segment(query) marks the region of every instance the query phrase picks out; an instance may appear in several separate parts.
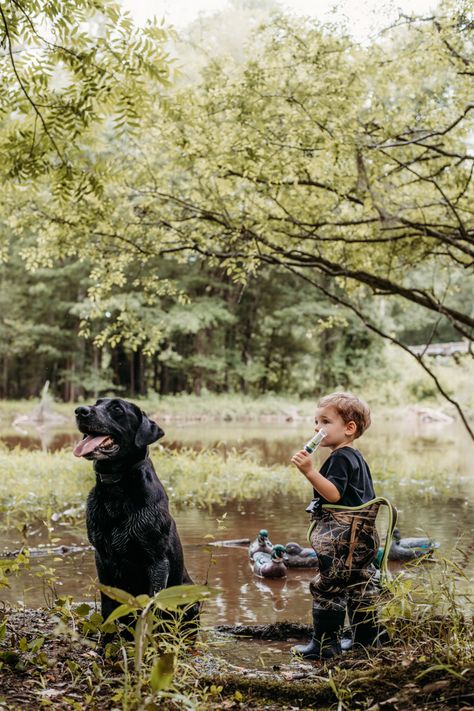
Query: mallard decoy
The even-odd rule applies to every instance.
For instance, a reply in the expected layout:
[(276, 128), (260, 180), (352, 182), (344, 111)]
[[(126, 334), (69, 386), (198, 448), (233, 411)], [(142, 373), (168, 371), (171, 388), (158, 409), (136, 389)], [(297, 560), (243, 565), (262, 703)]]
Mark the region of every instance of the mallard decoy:
[(285, 577), (287, 573), (287, 569), (284, 561), (285, 549), (283, 545), (278, 544), (273, 547), (271, 555), (267, 553), (256, 553), (253, 562), (253, 570), (256, 575), (267, 578), (278, 578)]
[[(388, 554), (388, 560), (393, 561), (406, 562), (411, 561), (425, 557), (429, 558), (432, 554), (436, 546), (432, 548), (426, 548), (406, 547), (395, 541), (393, 541)], [(380, 565), (382, 559), (384, 548), (380, 547), (378, 551), (377, 556), (374, 562), (376, 566)]]
[(424, 537), (401, 537), (400, 531), (395, 528), (393, 532), (393, 541), (397, 544), (405, 548), (409, 548), (426, 549), (430, 550), (431, 552), (435, 549), (440, 547), (440, 544), (433, 539)]
[(431, 556), (432, 550), (424, 548), (413, 548), (405, 547), (394, 541), (393, 541), (389, 551), (388, 560), (397, 561), (408, 561), (418, 559), (427, 556)]
[(285, 548), (286, 553), (285, 558), (285, 564), (291, 568), (316, 567), (318, 563), (317, 560), (317, 553), (311, 548), (304, 548), (295, 542), (288, 542)]
[(273, 546), (269, 539), (269, 535), (267, 529), (261, 529), (258, 534), (255, 540), (250, 544), (249, 549), (249, 556), (252, 560), (256, 553), (266, 553), (271, 556)]

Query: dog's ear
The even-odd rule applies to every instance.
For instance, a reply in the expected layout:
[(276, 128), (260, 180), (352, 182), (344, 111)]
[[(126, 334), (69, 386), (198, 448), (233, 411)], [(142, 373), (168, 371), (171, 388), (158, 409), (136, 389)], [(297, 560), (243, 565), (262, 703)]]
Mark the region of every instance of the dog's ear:
[(142, 412), (142, 420), (135, 436), (135, 444), (138, 448), (142, 448), (156, 441), (164, 435), (163, 431), (155, 422), (148, 418), (146, 414)]

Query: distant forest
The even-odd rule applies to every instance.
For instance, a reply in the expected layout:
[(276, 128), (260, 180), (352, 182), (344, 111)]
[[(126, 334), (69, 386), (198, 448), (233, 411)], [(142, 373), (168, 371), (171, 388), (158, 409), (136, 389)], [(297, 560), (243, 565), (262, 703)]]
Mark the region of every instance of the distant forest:
[[(0, 347), (1, 369), (0, 394), (2, 398), (27, 398), (37, 396), (46, 380), (50, 381), (54, 395), (67, 401), (113, 391), (128, 396), (190, 392), (240, 392), (257, 395), (268, 392), (289, 392), (310, 396), (325, 388), (357, 386), (363, 373), (375, 372), (382, 364), (382, 340), (368, 331), (350, 311), (318, 298), (297, 277), (262, 267), (246, 286), (235, 284), (220, 267), (210, 268), (204, 260), (192, 259), (185, 263), (163, 259), (161, 277), (176, 284), (176, 296), (164, 295), (158, 304), (147, 305), (139, 291), (125, 295), (156, 329), (155, 352), (151, 353), (142, 345), (125, 341), (95, 345), (107, 325), (107, 316), (95, 320), (88, 338), (81, 336), (81, 319), (87, 311), (88, 265), (79, 261), (31, 273), (25, 270), (22, 260), (13, 258), (1, 268), (0, 299), (2, 314)], [(403, 312), (396, 303), (383, 318), (405, 342), (415, 344), (430, 338), (431, 326), (412, 310)], [(456, 336), (447, 328), (436, 337), (452, 340)], [(385, 302), (379, 300), (372, 308), (382, 308)], [(107, 311), (111, 320), (118, 315)]]

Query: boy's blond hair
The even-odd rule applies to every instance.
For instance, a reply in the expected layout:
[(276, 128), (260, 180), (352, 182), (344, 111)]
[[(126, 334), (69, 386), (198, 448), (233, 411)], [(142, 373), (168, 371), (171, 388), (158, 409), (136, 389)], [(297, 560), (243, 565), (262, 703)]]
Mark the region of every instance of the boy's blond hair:
[(320, 399), (318, 403), (318, 407), (333, 406), (346, 424), (351, 421), (354, 421), (356, 425), (356, 432), (354, 439), (358, 438), (367, 430), (371, 423), (370, 409), (365, 402), (351, 393), (345, 392), (334, 392)]

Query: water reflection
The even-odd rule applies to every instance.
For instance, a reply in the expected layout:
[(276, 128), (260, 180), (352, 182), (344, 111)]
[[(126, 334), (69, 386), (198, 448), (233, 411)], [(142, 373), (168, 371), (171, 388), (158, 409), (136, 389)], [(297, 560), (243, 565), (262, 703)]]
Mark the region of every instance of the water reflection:
[(47, 427), (30, 427), (27, 429), (19, 429), (3, 431), (0, 435), (0, 442), (9, 449), (19, 448), (34, 451), (54, 452), (63, 449), (72, 449), (73, 445), (77, 442), (78, 436), (71, 427), (64, 431), (60, 431)]
[[(202, 583), (206, 581), (219, 591), (217, 597), (205, 604), (203, 619), (206, 624), (265, 624), (287, 620), (305, 623), (309, 618), (311, 602), (308, 586), (314, 571), (306, 569), (289, 569), (287, 579), (271, 580), (257, 577), (252, 571), (245, 547), (209, 547), (205, 535), (210, 534), (217, 540), (247, 537), (252, 538), (261, 527), (268, 527), (273, 543), (284, 543), (293, 540), (304, 542), (307, 523), (303, 498), (272, 499), (269, 512), (263, 511), (260, 500), (238, 505), (230, 504), (227, 508), (217, 507), (213, 510), (183, 509), (174, 512), (185, 550), (186, 565), (195, 582)], [(436, 501), (425, 507), (419, 497), (406, 496), (400, 499), (402, 533), (415, 535), (420, 530), (436, 537), (442, 545), (437, 554), (457, 561), (472, 579), (474, 572), (472, 558), (472, 543), (474, 539), (473, 506), (450, 508), (449, 500)], [(43, 606), (48, 592), (36, 574), (42, 571), (41, 565), (56, 567), (58, 580), (55, 584), (58, 593), (73, 595), (76, 600), (93, 599), (97, 591), (93, 552), (87, 551), (76, 555), (58, 556), (54, 559), (33, 558), (30, 573), (24, 573), (13, 581), (12, 588), (2, 592), (2, 599), (34, 606)], [(82, 545), (87, 543), (84, 526), (74, 529), (54, 524), (50, 537), (68, 545)], [(42, 521), (31, 527), (28, 543), (31, 547), (48, 541), (48, 534)], [(411, 575), (440, 575), (440, 564), (432, 564), (409, 569)], [(12, 549), (19, 547), (19, 532), (10, 530), (4, 540), (5, 547)], [(222, 524), (218, 522), (227, 511), (226, 528), (222, 531)], [(381, 517), (379, 530), (384, 531), (385, 523)], [(400, 565), (394, 564), (392, 570), (400, 570)], [(470, 583), (466, 581), (463, 587), (468, 591)]]

